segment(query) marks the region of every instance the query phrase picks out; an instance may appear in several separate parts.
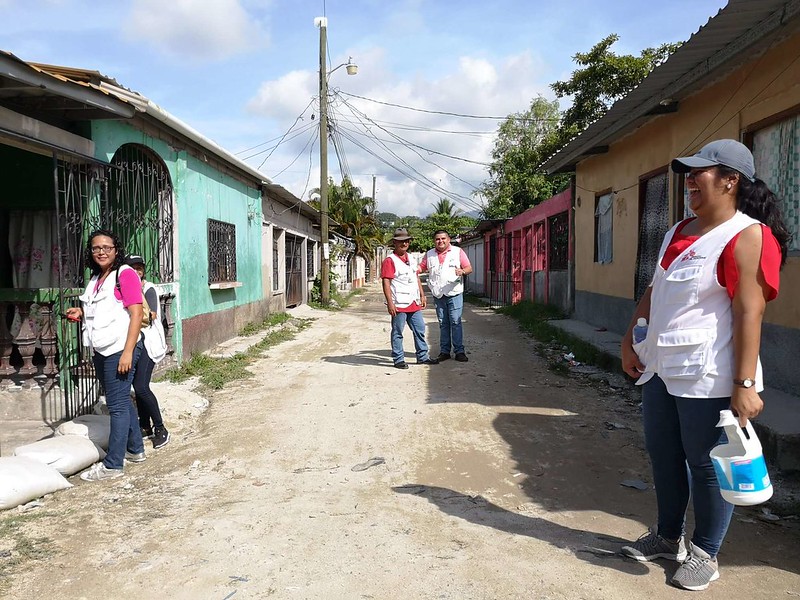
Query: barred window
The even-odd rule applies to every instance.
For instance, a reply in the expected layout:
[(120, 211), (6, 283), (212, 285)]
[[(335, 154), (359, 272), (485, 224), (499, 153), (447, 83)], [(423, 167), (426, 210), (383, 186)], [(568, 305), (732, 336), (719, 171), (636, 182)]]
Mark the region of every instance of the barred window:
[(237, 281), (236, 258), (236, 246), (235, 225), (212, 219), (208, 219), (209, 276), (209, 283), (233, 282)]
[(550, 245), (549, 254), (549, 268), (551, 271), (558, 270), (568, 270), (569, 240), (569, 215), (567, 211), (548, 218), (549, 224), (549, 241)]
[(316, 274), (315, 270), (316, 244), (310, 240), (307, 240), (307, 279), (313, 279)]

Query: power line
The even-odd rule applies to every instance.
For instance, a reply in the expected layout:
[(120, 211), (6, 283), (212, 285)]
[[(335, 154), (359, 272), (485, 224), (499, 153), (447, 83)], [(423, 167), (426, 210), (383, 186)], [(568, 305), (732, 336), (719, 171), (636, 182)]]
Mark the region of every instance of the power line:
[(506, 120), (512, 118), (518, 120), (534, 122), (558, 122), (560, 118), (538, 119), (533, 119), (522, 117), (517, 117), (513, 115), (496, 116), (478, 115), (424, 109), (382, 101), (345, 92), (339, 91), (338, 93), (351, 97), (375, 103), (413, 111), (431, 114), (437, 114), (465, 118), (496, 120)]
[[(364, 113), (356, 109), (346, 101), (343, 103), (349, 108), (356, 118), (367, 131), (377, 139), (371, 131), (369, 127), (362, 122), (361, 115), (377, 127), (391, 136), (395, 141), (389, 143), (398, 143), (409, 149), (426, 162), (440, 169), (452, 177), (471, 187), (473, 190), (477, 190), (477, 187), (446, 169), (440, 165), (426, 158), (414, 148), (421, 148), (419, 145), (413, 144), (394, 134), (386, 130), (371, 119)], [(426, 151), (431, 152), (445, 156), (449, 156), (437, 152), (424, 149)]]

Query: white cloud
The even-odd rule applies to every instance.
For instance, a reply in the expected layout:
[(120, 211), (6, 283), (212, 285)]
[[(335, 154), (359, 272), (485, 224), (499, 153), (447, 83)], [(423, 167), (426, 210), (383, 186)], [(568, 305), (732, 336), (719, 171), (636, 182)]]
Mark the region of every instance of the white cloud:
[(207, 59), (221, 60), (266, 44), (268, 38), (260, 23), (247, 13), (239, 0), (217, 0), (199, 3), (194, 0), (134, 0), (124, 26), (124, 32), (130, 39), (145, 40), (160, 50), (170, 55), (191, 61)]
[[(465, 161), (490, 163), (494, 134), (470, 132), (494, 132), (500, 120), (479, 119), (409, 110), (363, 100), (342, 94), (331, 101), (332, 122), (340, 127), (348, 165), (354, 181), (369, 196), (372, 191), (372, 174), (377, 175), (377, 195), (379, 210), (423, 216), (432, 212), (431, 205), (443, 197), (449, 197), (464, 211), (476, 209), (472, 193), (487, 177), (486, 167)], [(540, 83), (542, 66), (527, 52), (492, 61), (485, 57), (461, 56), (453, 65), (453, 71), (431, 78), (413, 74), (401, 78), (388, 67), (384, 49), (358, 50), (359, 75), (353, 78), (338, 72), (331, 77), (330, 88), (385, 102), (427, 110), (483, 116), (503, 116), (526, 109), (537, 94), (550, 95), (547, 85)], [(318, 91), (317, 71), (294, 71), (276, 80), (264, 82), (247, 106), (251, 114), (275, 120), (281, 133), (288, 129)], [(274, 176), (295, 158), (302, 157), (289, 169), (278, 177), (278, 181), (296, 194), (302, 194), (310, 174), (312, 188), (319, 183), (318, 152), (307, 145), (311, 130), (303, 134), (279, 147), (262, 168), (268, 176)], [(338, 162), (330, 149), (329, 172), (337, 182), (340, 178)], [(334, 65), (347, 60), (345, 54), (332, 61)], [(263, 159), (261, 155), (252, 161), (257, 167)], [(433, 130), (465, 132), (456, 135)], [(464, 160), (447, 158), (441, 154), (457, 157)]]

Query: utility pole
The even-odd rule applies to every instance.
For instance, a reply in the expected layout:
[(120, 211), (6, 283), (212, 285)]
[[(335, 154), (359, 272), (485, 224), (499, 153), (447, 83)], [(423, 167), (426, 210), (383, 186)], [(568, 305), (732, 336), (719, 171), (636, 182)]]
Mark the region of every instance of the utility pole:
[(327, 144), (328, 130), (327, 107), (327, 76), (326, 59), (327, 37), (327, 17), (319, 17), (317, 21), (320, 31), (319, 62), (320, 129), (320, 196), (321, 230), (321, 300), (324, 307), (330, 303), (330, 263), (328, 205), (328, 183)]

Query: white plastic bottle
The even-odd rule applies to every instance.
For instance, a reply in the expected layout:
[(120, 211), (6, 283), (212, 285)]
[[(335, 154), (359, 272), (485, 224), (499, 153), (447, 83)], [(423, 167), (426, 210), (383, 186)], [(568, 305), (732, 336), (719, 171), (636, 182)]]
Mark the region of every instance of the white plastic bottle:
[(644, 341), (647, 335), (648, 327), (648, 323), (646, 318), (640, 317), (637, 322), (632, 331), (632, 335), (633, 343), (636, 344)]
[(762, 451), (762, 447), (750, 422), (747, 422), (745, 428), (740, 427), (738, 420), (730, 410), (721, 410), (717, 427), (724, 427), (729, 442), (715, 447), (710, 454), (720, 487), (721, 494), (725, 500), (735, 505), (748, 506), (764, 502), (772, 496), (773, 490)]

